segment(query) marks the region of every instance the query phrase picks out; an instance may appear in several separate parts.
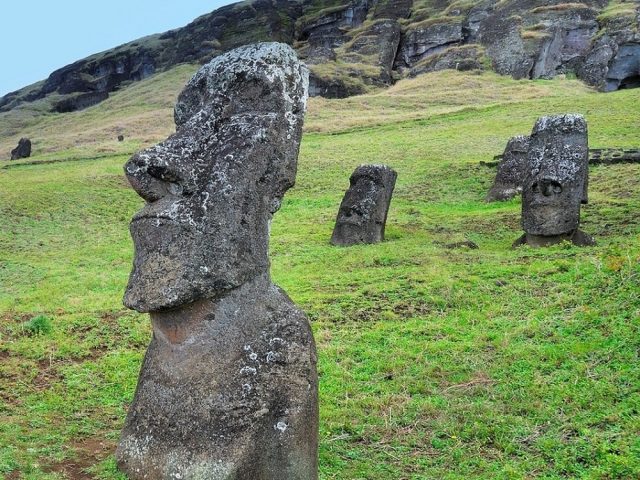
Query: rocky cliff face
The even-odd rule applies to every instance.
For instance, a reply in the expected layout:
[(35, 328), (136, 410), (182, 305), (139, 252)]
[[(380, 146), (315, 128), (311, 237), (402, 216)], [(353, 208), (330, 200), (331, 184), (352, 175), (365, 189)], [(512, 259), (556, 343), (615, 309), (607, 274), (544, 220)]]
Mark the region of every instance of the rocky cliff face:
[(0, 111), (9, 110), (22, 103), (51, 97), (52, 110), (63, 112), (84, 108), (104, 100), (109, 93), (179, 63), (208, 61), (214, 56), (243, 44), (271, 40), (292, 44), (311, 70), (310, 95), (342, 97), (365, 92), (371, 87), (388, 85), (400, 78), (448, 68), (463, 70), (491, 68), (499, 73), (519, 78), (550, 78), (560, 74), (574, 75), (603, 91), (640, 87), (640, 2), (636, 0), (584, 0), (580, 2), (564, 2), (560, 0), (254, 0), (226, 6), (199, 18), (185, 27), (135, 41), (79, 61), (53, 72), (46, 81), (0, 98)]

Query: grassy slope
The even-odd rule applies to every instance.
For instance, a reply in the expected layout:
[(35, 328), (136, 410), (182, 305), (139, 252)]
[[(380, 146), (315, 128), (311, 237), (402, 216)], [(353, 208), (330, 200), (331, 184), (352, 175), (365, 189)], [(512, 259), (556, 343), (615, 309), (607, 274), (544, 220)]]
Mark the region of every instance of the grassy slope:
[[(509, 249), (519, 234), (519, 200), (491, 205), (482, 201), (495, 172), (477, 164), (501, 152), (509, 136), (529, 132), (537, 115), (569, 111), (587, 115), (592, 146), (636, 146), (638, 142), (640, 89), (597, 95), (573, 80), (519, 82), (503, 77), (442, 72), (403, 82), (384, 92), (338, 101), (311, 99), (297, 182), (274, 219), (271, 250), (274, 278), (311, 317), (319, 350), (321, 385), (321, 479), (637, 478), (640, 473), (640, 361), (639, 236), (640, 164), (591, 168), (590, 203), (583, 210), (583, 226), (600, 244), (588, 250), (562, 245), (545, 250)], [(117, 478), (112, 455), (150, 333), (147, 316), (125, 311), (120, 302), (133, 254), (126, 223), (142, 203), (120, 175), (125, 155), (100, 159), (0, 169), (0, 473), (11, 479)], [(94, 142), (77, 148), (77, 156), (96, 156), (113, 135), (103, 121), (131, 124), (129, 149), (158, 140), (171, 129), (170, 104), (186, 71), (155, 77), (156, 85), (136, 96), (131, 112), (154, 111), (147, 124), (104, 106), (46, 121), (40, 141), (41, 153), (56, 141), (62, 153), (46, 152), (34, 160), (70, 155), (64, 136), (83, 127), (95, 133)], [(386, 243), (340, 249), (327, 245), (337, 208), (353, 168), (362, 162), (387, 163), (400, 173), (387, 227)], [(51, 333), (31, 335), (22, 323), (39, 313), (51, 318)], [(441, 244), (468, 238), (480, 245), (480, 250), (446, 250)], [(120, 102), (143, 83), (112, 96), (112, 106)]]

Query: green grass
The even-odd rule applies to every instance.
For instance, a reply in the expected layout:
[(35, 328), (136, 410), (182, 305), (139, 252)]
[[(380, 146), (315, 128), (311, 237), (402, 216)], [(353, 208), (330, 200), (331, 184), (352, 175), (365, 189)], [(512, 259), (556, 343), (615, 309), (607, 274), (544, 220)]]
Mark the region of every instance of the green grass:
[[(273, 221), (271, 247), (273, 277), (310, 316), (318, 345), (321, 407), (320, 462), (321, 479), (636, 479), (640, 474), (640, 221), (640, 165), (594, 166), (590, 172), (590, 204), (583, 208), (583, 229), (597, 238), (598, 247), (580, 248), (564, 245), (541, 250), (509, 248), (519, 234), (520, 201), (491, 204), (482, 202), (496, 171), (477, 164), (502, 151), (509, 136), (529, 132), (539, 114), (579, 111), (588, 117), (591, 146), (638, 146), (640, 88), (600, 95), (571, 80), (524, 82), (493, 75), (441, 72), (401, 82), (388, 90), (340, 101), (312, 99), (301, 151), (297, 183)], [(0, 169), (0, 475), (8, 479), (123, 478), (116, 473), (113, 453), (150, 334), (148, 316), (125, 310), (120, 303), (133, 256), (127, 221), (143, 203), (125, 183), (121, 171), (126, 155)], [(385, 243), (336, 249), (328, 244), (338, 206), (352, 169), (360, 163), (387, 163), (399, 173), (387, 226)], [(51, 328), (36, 335), (23, 326), (40, 314), (48, 318)], [(103, 116), (116, 118), (118, 111), (90, 112), (88, 127), (99, 131)], [(441, 245), (467, 238), (481, 248), (448, 250)], [(159, 140), (164, 130), (146, 133), (147, 142)], [(56, 141), (53, 125), (42, 141)], [(173, 92), (176, 87), (162, 82), (155, 87)], [(170, 124), (169, 109), (162, 124)]]

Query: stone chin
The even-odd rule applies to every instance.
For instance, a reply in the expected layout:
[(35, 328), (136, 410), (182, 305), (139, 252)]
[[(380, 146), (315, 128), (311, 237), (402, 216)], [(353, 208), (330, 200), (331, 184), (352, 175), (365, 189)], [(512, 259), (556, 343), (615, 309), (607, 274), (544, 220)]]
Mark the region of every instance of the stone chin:
[(240, 285), (256, 274), (258, 269), (250, 272), (238, 265), (232, 266), (224, 261), (225, 255), (211, 250), (216, 240), (178, 224), (155, 219), (141, 219), (131, 223), (130, 230), (134, 245), (135, 252), (133, 269), (130, 275), (123, 302), (125, 306), (142, 313), (157, 312), (177, 308), (203, 298), (215, 298)]

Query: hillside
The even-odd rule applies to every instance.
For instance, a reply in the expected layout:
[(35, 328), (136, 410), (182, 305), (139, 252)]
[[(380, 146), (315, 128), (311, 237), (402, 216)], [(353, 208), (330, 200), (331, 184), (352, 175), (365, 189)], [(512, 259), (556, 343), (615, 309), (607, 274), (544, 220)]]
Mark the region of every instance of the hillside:
[(634, 0), (584, 0), (578, 3), (555, 0), (251, 0), (226, 6), (198, 18), (185, 27), (139, 39), (78, 61), (53, 72), (47, 79), (0, 98), (0, 113), (26, 104), (39, 111), (69, 112), (82, 109), (106, 100), (110, 94), (156, 73), (169, 70), (178, 64), (203, 63), (220, 53), (240, 45), (261, 41), (280, 41), (293, 45), (312, 70), (310, 94), (327, 97), (342, 97), (369, 92), (372, 88), (391, 85), (399, 79), (444, 69), (469, 70), (488, 69), (518, 79), (551, 78), (560, 74), (574, 76), (595, 87), (607, 91), (640, 86), (640, 5)]
[[(629, 479), (640, 477), (640, 361), (640, 264), (640, 164), (597, 165), (590, 170), (590, 203), (584, 207), (582, 227), (599, 242), (593, 249), (562, 245), (542, 250), (509, 248), (520, 233), (520, 199), (487, 205), (483, 200), (496, 171), (478, 164), (501, 152), (509, 136), (529, 132), (538, 115), (565, 112), (583, 112), (589, 123), (591, 147), (638, 146), (640, 88), (601, 95), (574, 79), (516, 80), (490, 72), (474, 73), (449, 70), (398, 81), (393, 87), (342, 100), (318, 98), (310, 99), (296, 187), (288, 193), (272, 227), (271, 253), (273, 277), (310, 317), (318, 345), (321, 405), (320, 469), (322, 479)], [(34, 158), (4, 163), (0, 169), (0, 443), (0, 476), (9, 480), (120, 479), (112, 455), (150, 335), (148, 316), (123, 309), (121, 301), (133, 254), (127, 223), (142, 201), (123, 178), (122, 165), (135, 149), (159, 141), (172, 129), (171, 106), (181, 85), (196, 67), (185, 65), (132, 85), (92, 108), (67, 114), (23, 115), (21, 129), (38, 134)], [(335, 216), (353, 167), (363, 162), (389, 164), (399, 175), (387, 225), (387, 240), (380, 244), (338, 249), (328, 244)], [(480, 249), (446, 249), (444, 244), (469, 239)], [(12, 142), (6, 131), (0, 134), (3, 150)], [(121, 144), (114, 139), (119, 132), (127, 137)]]

